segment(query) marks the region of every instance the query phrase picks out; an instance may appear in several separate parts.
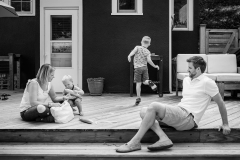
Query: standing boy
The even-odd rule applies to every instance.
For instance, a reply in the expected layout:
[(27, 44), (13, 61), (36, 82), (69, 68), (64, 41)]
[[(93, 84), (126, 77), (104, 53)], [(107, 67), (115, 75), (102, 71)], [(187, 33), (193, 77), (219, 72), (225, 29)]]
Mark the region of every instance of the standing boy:
[(156, 91), (157, 90), (157, 86), (150, 80), (149, 79), (147, 64), (148, 63), (155, 68), (157, 68), (159, 71), (159, 66), (154, 64), (151, 59), (151, 54), (149, 50), (147, 49), (150, 45), (151, 41), (151, 39), (149, 36), (145, 36), (142, 38), (141, 45), (142, 46), (136, 46), (131, 52), (128, 56), (128, 61), (131, 62), (131, 58), (134, 54), (134, 82), (136, 82), (136, 88), (137, 98), (135, 104), (138, 105), (141, 101), (141, 84), (149, 85), (152, 89), (152, 90)]

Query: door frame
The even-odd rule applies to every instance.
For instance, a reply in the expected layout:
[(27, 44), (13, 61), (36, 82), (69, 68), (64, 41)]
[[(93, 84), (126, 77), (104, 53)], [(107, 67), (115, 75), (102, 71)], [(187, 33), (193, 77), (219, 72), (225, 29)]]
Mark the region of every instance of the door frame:
[(169, 92), (172, 93), (172, 18), (171, 20), (172, 12), (172, 7), (173, 3), (172, 5), (172, 0), (170, 0), (169, 3)]
[(78, 82), (76, 82), (81, 89), (82, 87), (83, 67), (83, 56), (82, 52), (83, 48), (82, 44), (83, 38), (83, 19), (82, 0), (50, 0), (52, 1), (46, 0), (41, 0), (40, 3), (40, 66), (46, 62), (44, 62), (45, 60), (45, 10), (78, 10), (78, 27), (77, 46), (78, 46), (77, 50), (78, 56), (77, 54), (78, 59), (77, 62)]

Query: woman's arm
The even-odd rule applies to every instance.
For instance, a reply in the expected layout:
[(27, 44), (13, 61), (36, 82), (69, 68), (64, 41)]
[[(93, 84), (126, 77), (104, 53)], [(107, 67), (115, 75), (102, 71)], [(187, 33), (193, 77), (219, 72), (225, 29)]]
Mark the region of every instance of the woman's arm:
[(49, 95), (52, 101), (55, 102), (60, 102), (65, 100), (67, 98), (64, 96), (57, 96), (55, 92), (52, 84), (51, 83), (51, 88), (49, 92)]
[(27, 87), (27, 89), (29, 93), (29, 97), (30, 105), (32, 106), (41, 105), (39, 104), (46, 106), (48, 106), (48, 103), (44, 102), (46, 103), (44, 103), (37, 101), (37, 99), (38, 85), (36, 81), (32, 81)]

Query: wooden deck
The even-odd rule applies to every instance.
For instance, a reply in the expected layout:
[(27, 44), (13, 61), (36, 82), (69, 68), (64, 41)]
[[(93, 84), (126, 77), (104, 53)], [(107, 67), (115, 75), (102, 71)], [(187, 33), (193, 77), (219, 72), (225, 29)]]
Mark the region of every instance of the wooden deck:
[(225, 136), (216, 129), (221, 123), (221, 119), (217, 105), (212, 101), (200, 123), (199, 128), (187, 131), (177, 131), (172, 128), (166, 127), (162, 128), (174, 143), (173, 147), (167, 150), (156, 152), (150, 152), (147, 148), (147, 144), (156, 142), (158, 138), (154, 132), (150, 130), (146, 133), (142, 140), (142, 150), (134, 152), (121, 154), (115, 152), (115, 148), (123, 143), (128, 142), (136, 133), (141, 121), (139, 113), (142, 107), (147, 107), (152, 101), (160, 102), (172, 105), (177, 105), (182, 97), (171, 94), (166, 94), (160, 99), (157, 94), (143, 94), (142, 101), (139, 106), (133, 106), (136, 97), (129, 97), (129, 94), (105, 94), (102, 96), (93, 96), (85, 95), (83, 98), (83, 110), (86, 118), (93, 120), (95, 124), (88, 124), (80, 122), (77, 114), (74, 119), (66, 124), (30, 122), (23, 122), (19, 114), (19, 105), (22, 95), (22, 91), (9, 92), (9, 91), (3, 92), (11, 94), (8, 101), (0, 101), (0, 159), (12, 160), (27, 159), (31, 160), (40, 159), (60, 159), (64, 160), (75, 159), (97, 160), (110, 159), (118, 160), (123, 159), (149, 160), (150, 159), (179, 160), (185, 159), (212, 160), (223, 160), (227, 159), (236, 160), (240, 158), (239, 150), (240, 146), (240, 99), (232, 99), (226, 96), (225, 102), (228, 112), (230, 127), (233, 129), (230, 135)]
[[(48, 123), (24, 122), (21, 118), (19, 112), (19, 106), (22, 96), (22, 91), (0, 91), (0, 93), (8, 93), (11, 95), (8, 100), (4, 101), (0, 100), (0, 129), (138, 129), (141, 122), (141, 118), (139, 116), (139, 112), (142, 107), (146, 107), (152, 102), (160, 102), (165, 103), (171, 105), (176, 105), (180, 102), (181, 96), (175, 96), (175, 94), (164, 94), (164, 96), (160, 98), (157, 94), (146, 94), (142, 96), (142, 101), (139, 106), (134, 106), (135, 97), (130, 97), (129, 94), (104, 94), (101, 96), (91, 96), (87, 94), (83, 97), (83, 110), (85, 114), (83, 117), (93, 120), (95, 122), (92, 124), (87, 124), (79, 121), (80, 116), (76, 114), (74, 119), (68, 123), (64, 124)], [(199, 129), (209, 129), (216, 128), (222, 123), (220, 114), (216, 104), (213, 100), (209, 106), (204, 115), (199, 125)], [(232, 99), (227, 96), (225, 103), (228, 112), (228, 116), (229, 122), (231, 128), (240, 128), (240, 98), (236, 99)]]

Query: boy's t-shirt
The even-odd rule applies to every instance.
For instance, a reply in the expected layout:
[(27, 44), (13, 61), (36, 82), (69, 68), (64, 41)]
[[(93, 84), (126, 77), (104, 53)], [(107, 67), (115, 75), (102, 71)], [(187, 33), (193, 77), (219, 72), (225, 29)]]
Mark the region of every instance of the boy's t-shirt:
[(137, 68), (147, 66), (147, 57), (151, 54), (149, 50), (146, 48), (142, 46), (136, 46), (137, 48), (137, 52), (135, 53), (134, 60), (134, 68)]

